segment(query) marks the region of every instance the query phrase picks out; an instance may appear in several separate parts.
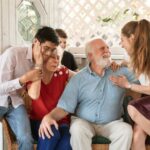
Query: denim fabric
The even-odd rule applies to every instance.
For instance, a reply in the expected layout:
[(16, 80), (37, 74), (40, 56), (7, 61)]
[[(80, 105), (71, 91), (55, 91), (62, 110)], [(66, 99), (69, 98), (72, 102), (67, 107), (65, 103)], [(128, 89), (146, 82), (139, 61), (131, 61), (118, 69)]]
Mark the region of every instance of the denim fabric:
[(11, 106), (7, 107), (9, 108), (1, 107), (0, 108), (0, 118), (5, 117), (9, 124), (12, 130), (16, 137), (17, 141), (19, 145), (19, 150), (33, 150), (33, 140), (32, 138), (30, 124), (26, 110), (24, 105), (20, 105), (19, 107), (15, 108), (14, 108)]
[(40, 123), (40, 121), (37, 121), (31, 120), (31, 127), (33, 136), (35, 139), (36, 141), (38, 138), (37, 150), (71, 150), (70, 141), (70, 139), (69, 126), (65, 124), (61, 125), (60, 124), (58, 131), (53, 125), (51, 128), (54, 134), (54, 136), (53, 136), (49, 139), (45, 137), (44, 141), (42, 138), (38, 137), (38, 131)]

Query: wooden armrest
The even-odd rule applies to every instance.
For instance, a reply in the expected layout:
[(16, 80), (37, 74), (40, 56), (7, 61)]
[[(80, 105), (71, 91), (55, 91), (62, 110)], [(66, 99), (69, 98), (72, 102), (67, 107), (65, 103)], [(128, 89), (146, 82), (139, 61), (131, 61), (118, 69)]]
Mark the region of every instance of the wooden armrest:
[(2, 122), (3, 128), (4, 138), (5, 142), (7, 145), (8, 150), (12, 150), (12, 146), (14, 142), (15, 144), (15, 140), (16, 141), (14, 136), (8, 123), (6, 119), (3, 119)]

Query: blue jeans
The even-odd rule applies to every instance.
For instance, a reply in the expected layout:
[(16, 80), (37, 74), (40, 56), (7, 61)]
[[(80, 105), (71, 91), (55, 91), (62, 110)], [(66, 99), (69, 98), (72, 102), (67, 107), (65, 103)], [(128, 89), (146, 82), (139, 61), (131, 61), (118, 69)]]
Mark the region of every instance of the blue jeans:
[(44, 140), (38, 136), (38, 132), (39, 126), (41, 122), (39, 121), (31, 120), (31, 126), (33, 137), (36, 139), (34, 140), (38, 140), (37, 149), (38, 150), (72, 150), (70, 143), (70, 139), (69, 126), (66, 124), (60, 125), (58, 130), (53, 126), (51, 127), (54, 134), (54, 136), (52, 136), (49, 140), (46, 136)]
[(32, 139), (30, 124), (28, 116), (24, 105), (20, 105), (19, 107), (15, 108), (14, 108), (11, 106), (7, 107), (9, 108), (3, 107), (0, 106), (0, 119), (4, 117), (5, 117), (9, 124), (12, 130), (16, 137), (17, 141), (19, 145), (19, 150), (33, 150), (33, 137)]

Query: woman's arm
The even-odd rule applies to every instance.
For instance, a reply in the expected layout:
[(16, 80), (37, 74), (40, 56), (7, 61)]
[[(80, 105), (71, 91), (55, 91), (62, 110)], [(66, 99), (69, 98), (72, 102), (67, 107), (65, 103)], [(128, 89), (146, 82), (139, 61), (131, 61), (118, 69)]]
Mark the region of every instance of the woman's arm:
[(147, 86), (135, 84), (130, 84), (130, 89), (133, 91), (144, 94), (150, 95), (150, 86)]
[(37, 80), (37, 81), (32, 82), (30, 86), (29, 84), (27, 87), (28, 91), (28, 95), (34, 100), (38, 99), (40, 95), (41, 84), (41, 80)]
[(116, 76), (118, 77), (114, 76), (111, 76), (110, 79), (114, 84), (120, 86), (120, 87), (128, 89), (139, 93), (150, 95), (150, 86), (147, 86), (135, 84), (129, 82), (125, 76)]
[(31, 83), (30, 85), (27, 85), (28, 95), (34, 100), (36, 100), (40, 95), (41, 84), (42, 72), (42, 68), (37, 68), (37, 65), (34, 70), (38, 70), (39, 72), (39, 76), (41, 77)]
[(39, 41), (37, 39), (34, 43), (33, 48), (33, 57), (35, 64), (34, 68), (35, 70), (39, 70), (39, 73), (41, 78), (38, 79), (31, 83), (31, 85), (27, 87), (28, 89), (28, 95), (34, 100), (36, 100), (40, 95), (41, 84), (42, 72), (43, 62), (43, 58), (41, 53), (41, 49), (42, 49)]

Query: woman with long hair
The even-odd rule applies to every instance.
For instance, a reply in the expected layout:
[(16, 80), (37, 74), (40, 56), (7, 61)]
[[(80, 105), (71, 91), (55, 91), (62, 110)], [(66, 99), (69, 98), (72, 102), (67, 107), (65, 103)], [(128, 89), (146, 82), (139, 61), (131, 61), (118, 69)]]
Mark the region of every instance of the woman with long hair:
[[(130, 57), (130, 66), (136, 74), (139, 79), (141, 83), (141, 85), (133, 84), (129, 83), (129, 82), (125, 76), (121, 76), (117, 77), (113, 76), (109, 78), (115, 84), (121, 87), (123, 87), (131, 90), (137, 92), (148, 95), (150, 95), (150, 43), (150, 22), (147, 20), (143, 19), (139, 21), (131, 21), (124, 25), (121, 32), (121, 41), (122, 47), (126, 49), (127, 52)], [(132, 150), (146, 150), (145, 144), (146, 136), (150, 134), (150, 96), (146, 96), (141, 98), (137, 100), (132, 101), (128, 106), (128, 111), (130, 116), (135, 123), (134, 126)]]

